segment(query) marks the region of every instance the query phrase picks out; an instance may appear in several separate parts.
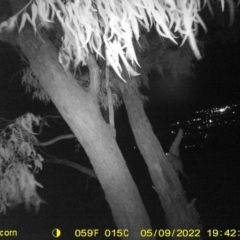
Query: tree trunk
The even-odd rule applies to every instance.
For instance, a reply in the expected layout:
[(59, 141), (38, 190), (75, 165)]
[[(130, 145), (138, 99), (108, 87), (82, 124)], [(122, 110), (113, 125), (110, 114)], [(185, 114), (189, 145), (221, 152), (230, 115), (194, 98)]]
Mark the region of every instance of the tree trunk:
[[(132, 86), (138, 86), (132, 82), (124, 89), (123, 96), (124, 102), (126, 107), (131, 127), (133, 131), (137, 145), (148, 167), (150, 175), (154, 184), (154, 188), (158, 194), (165, 212), (168, 228), (173, 229), (198, 229), (201, 227), (198, 221), (199, 216), (195, 208), (194, 203), (188, 203), (184, 192), (180, 182), (176, 173), (172, 168), (170, 164), (167, 160), (164, 152), (158, 140), (154, 134), (150, 123), (145, 113), (138, 89)], [(131, 79), (131, 81), (138, 81), (135, 79)], [(185, 238), (189, 240), (189, 237)]]
[(149, 219), (146, 211), (141, 199), (137, 188), (127, 167), (124, 159), (109, 125), (104, 122), (96, 99), (82, 89), (71, 75), (64, 71), (62, 67), (58, 62), (58, 53), (49, 41), (44, 42), (34, 35), (32, 30), (26, 29), (18, 36), (12, 34), (5, 35), (3, 40), (17, 43), (29, 60), (31, 68), (45, 90), (85, 150), (90, 159), (91, 163), (105, 193), (108, 202), (112, 211), (113, 217), (118, 229), (128, 229), (130, 236), (127, 238), (134, 240), (140, 239), (140, 231), (143, 229), (151, 228)]

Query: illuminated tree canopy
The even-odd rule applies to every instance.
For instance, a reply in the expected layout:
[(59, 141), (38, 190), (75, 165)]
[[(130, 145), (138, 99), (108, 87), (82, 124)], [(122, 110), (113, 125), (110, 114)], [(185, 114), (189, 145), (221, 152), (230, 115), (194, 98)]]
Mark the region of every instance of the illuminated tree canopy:
[[(22, 30), (28, 20), (34, 29), (36, 34), (39, 28), (51, 28), (57, 18), (61, 25), (64, 33), (62, 40), (62, 45), (59, 54), (59, 61), (65, 69), (69, 68), (70, 62), (74, 62), (75, 68), (79, 64), (86, 64), (86, 58), (90, 50), (95, 53), (97, 57), (104, 58), (121, 78), (121, 61), (132, 76), (139, 74), (134, 69), (135, 64), (139, 65), (137, 59), (133, 45), (133, 37), (138, 41), (141, 33), (140, 28), (149, 31), (153, 25), (161, 37), (168, 38), (177, 44), (177, 35), (182, 36), (182, 44), (188, 39), (191, 47), (196, 57), (200, 60), (201, 56), (197, 46), (195, 37), (198, 32), (199, 23), (206, 31), (206, 27), (199, 14), (200, 10), (207, 4), (211, 13), (211, 1), (189, 0), (178, 1), (174, 0), (157, 1), (129, 0), (111, 0), (107, 1), (99, 0), (75, 0), (71, 1), (51, 0), (31, 0), (22, 10), (0, 25), (0, 32), (4, 30), (12, 31), (17, 25), (19, 34)], [(232, 20), (234, 15), (234, 2), (229, 0), (228, 3)], [(222, 9), (224, 9), (224, 0), (221, 0)]]

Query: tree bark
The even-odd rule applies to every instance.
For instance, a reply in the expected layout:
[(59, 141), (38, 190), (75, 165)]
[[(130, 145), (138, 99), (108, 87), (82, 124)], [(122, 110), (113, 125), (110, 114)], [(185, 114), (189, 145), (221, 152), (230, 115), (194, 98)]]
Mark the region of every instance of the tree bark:
[[(127, 167), (121, 152), (117, 144), (111, 128), (103, 119), (98, 104), (97, 99), (82, 89), (71, 75), (63, 70), (62, 66), (58, 62), (58, 54), (56, 50), (49, 41), (44, 40), (44, 42), (34, 35), (32, 30), (26, 29), (18, 36), (11, 34), (2, 35), (2, 40), (14, 42), (19, 46), (29, 60), (31, 68), (45, 90), (48, 94), (60, 113), (67, 123), (85, 150), (90, 159), (96, 174), (105, 193), (106, 198), (112, 211), (113, 217), (118, 229), (128, 229), (130, 236), (127, 238), (134, 240), (140, 239), (140, 230), (151, 228), (149, 218), (141, 199), (137, 188)], [(97, 81), (100, 79), (91, 79), (91, 81)]]
[[(154, 187), (160, 199), (165, 212), (166, 219), (169, 229), (199, 229), (201, 227), (198, 221), (199, 216), (196, 210), (193, 202), (189, 204), (186, 199), (185, 194), (177, 175), (167, 160), (164, 152), (158, 140), (154, 134), (150, 123), (145, 113), (138, 89), (133, 86), (138, 86), (132, 82), (126, 86), (123, 93), (123, 97), (131, 127), (133, 131), (137, 145), (148, 167), (150, 175), (154, 184)], [(133, 77), (130, 81), (136, 81)], [(185, 238), (189, 240), (189, 237)]]

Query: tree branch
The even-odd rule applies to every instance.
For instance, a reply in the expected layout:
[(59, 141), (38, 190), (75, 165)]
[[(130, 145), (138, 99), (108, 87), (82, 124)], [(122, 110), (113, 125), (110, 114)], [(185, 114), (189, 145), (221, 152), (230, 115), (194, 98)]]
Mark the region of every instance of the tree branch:
[(87, 174), (96, 179), (98, 179), (96, 175), (93, 170), (92, 170), (77, 163), (64, 159), (51, 158), (49, 159), (44, 159), (43, 163), (52, 163), (65, 165), (71, 167), (84, 173)]
[(34, 145), (39, 146), (46, 146), (56, 143), (56, 142), (64, 139), (68, 139), (75, 138), (75, 135), (73, 134), (68, 134), (66, 135), (62, 135), (50, 140), (46, 142), (39, 142)]
[(89, 70), (90, 82), (89, 89), (90, 93), (94, 95), (94, 96), (98, 96), (97, 95), (99, 91), (100, 85), (100, 70), (94, 57), (91, 53), (88, 53), (87, 63)]
[(183, 130), (181, 129), (179, 129), (178, 133), (169, 150), (169, 153), (176, 155), (178, 158), (179, 156), (179, 146), (181, 142), (183, 135)]

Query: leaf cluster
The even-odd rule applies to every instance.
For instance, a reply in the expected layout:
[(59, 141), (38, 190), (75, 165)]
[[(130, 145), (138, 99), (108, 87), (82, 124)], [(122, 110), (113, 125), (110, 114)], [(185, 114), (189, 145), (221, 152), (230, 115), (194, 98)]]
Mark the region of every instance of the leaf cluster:
[(50, 101), (50, 98), (44, 89), (41, 85), (38, 79), (33, 72), (30, 67), (26, 67), (28, 68), (23, 69), (22, 79), (22, 83), (25, 87), (26, 91), (26, 93), (31, 92), (32, 92), (32, 99), (38, 99), (46, 104)]
[(0, 136), (0, 212), (6, 213), (6, 207), (13, 207), (23, 203), (25, 204), (27, 210), (29, 210), (32, 205), (38, 210), (41, 202), (43, 202), (36, 192), (37, 186), (42, 188), (42, 185), (35, 180), (33, 173), (35, 173), (42, 168), (43, 157), (35, 151), (34, 146), (37, 142), (37, 140), (33, 131), (33, 124), (39, 125), (40, 117), (37, 117), (30, 113), (28, 113), (18, 118), (1, 131)]
[[(206, 0), (202, 1), (198, 0), (182, 1), (170, 0), (166, 1), (118, 0), (69, 0), (65, 1), (57, 0), (31, 0), (25, 7), (12, 17), (0, 25), (0, 32), (6, 29), (10, 30), (14, 29), (17, 24), (17, 20), (20, 19), (20, 23), (18, 27), (19, 34), (22, 30), (28, 21), (31, 24), (35, 32), (38, 33), (38, 28), (41, 27), (49, 28), (57, 19), (63, 29), (62, 44), (59, 54), (59, 61), (66, 70), (73, 61), (76, 68), (80, 63), (85, 64), (89, 52), (94, 52), (98, 56), (106, 60), (107, 64), (111, 66), (121, 79), (122, 63), (130, 75), (134, 76), (138, 74), (132, 66), (139, 65), (133, 46), (133, 39), (139, 42), (140, 32), (140, 28), (150, 31), (153, 25), (159, 35), (172, 41), (177, 44), (175, 32), (177, 32), (183, 40), (182, 45), (188, 39), (194, 53), (197, 58), (201, 58), (195, 39), (199, 23), (206, 31), (206, 28), (199, 14), (200, 11), (208, 1)], [(106, 55), (102, 54), (103, 44), (105, 47)], [(225, 1), (221, 0), (222, 6)]]

